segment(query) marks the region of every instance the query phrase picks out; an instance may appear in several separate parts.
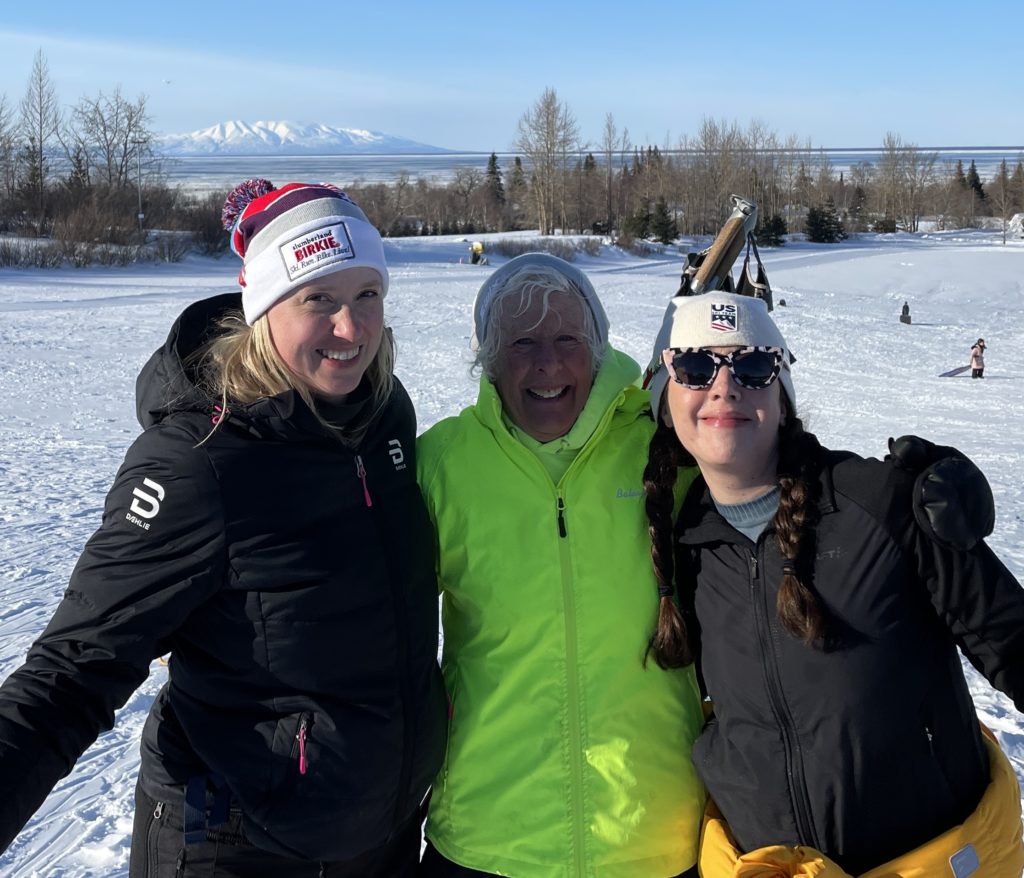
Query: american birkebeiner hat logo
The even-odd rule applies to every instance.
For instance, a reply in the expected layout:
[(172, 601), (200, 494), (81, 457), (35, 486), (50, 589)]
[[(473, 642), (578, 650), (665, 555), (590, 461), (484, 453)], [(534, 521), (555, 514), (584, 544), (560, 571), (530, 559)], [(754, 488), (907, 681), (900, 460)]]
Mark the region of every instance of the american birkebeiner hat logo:
[(344, 223), (339, 223), (308, 232), (280, 246), (280, 251), (288, 273), (289, 281), (292, 282), (310, 272), (341, 261), (353, 259), (355, 255), (350, 237)]
[(738, 316), (738, 309), (736, 305), (727, 303), (712, 303), (710, 315), (710, 328), (715, 331), (730, 332), (737, 330)]

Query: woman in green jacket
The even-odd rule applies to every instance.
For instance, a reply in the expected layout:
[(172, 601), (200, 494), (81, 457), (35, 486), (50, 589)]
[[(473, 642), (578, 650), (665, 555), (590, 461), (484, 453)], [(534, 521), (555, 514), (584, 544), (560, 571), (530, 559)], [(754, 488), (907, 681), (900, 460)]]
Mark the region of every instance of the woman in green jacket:
[[(448, 753), (433, 788), (422, 873), (430, 878), (498, 874), (526, 878), (671, 878), (694, 867), (704, 794), (689, 757), (702, 724), (700, 698), (692, 668), (667, 670), (646, 661), (650, 616), (657, 611), (658, 594), (650, 563), (642, 475), (654, 423), (645, 411), (649, 396), (635, 384), (641, 371), (635, 362), (608, 344), (608, 319), (588, 278), (574, 266), (548, 254), (530, 253), (511, 260), (484, 283), (474, 304), (476, 363), (482, 372), (477, 403), (428, 430), (418, 441), (420, 483), (438, 534), (444, 634), (443, 667), (451, 704)], [(694, 477), (690, 469), (681, 472), (680, 490)]]

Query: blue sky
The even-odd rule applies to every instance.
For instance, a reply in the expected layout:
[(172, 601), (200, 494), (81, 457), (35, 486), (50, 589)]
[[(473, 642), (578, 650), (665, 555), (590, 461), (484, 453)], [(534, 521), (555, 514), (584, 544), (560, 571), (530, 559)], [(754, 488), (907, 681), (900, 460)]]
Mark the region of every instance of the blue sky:
[(16, 107), (22, 97), (36, 51), (42, 49), (62, 105), (119, 87), (129, 99), (144, 93), (156, 132), (184, 133), (229, 120), (289, 120), (370, 129), (448, 148), (500, 152), (511, 148), (518, 119), (549, 85), (576, 115), (583, 138), (597, 144), (609, 111), (634, 142), (671, 146), (696, 133), (704, 117), (745, 126), (758, 119), (782, 139), (793, 134), (817, 147), (878, 146), (889, 130), (920, 146), (1024, 145), (1024, 87), (1020, 71), (1024, 18), (1018, 2), (953, 3), (942, 0), (827, 2), (609, 2), (567, 3), (520, 0), (510, 3), (431, 2), (287, 3), (182, 0), (162, 5), (52, 0), (44, 4), (5, 3), (0, 21), (0, 95)]

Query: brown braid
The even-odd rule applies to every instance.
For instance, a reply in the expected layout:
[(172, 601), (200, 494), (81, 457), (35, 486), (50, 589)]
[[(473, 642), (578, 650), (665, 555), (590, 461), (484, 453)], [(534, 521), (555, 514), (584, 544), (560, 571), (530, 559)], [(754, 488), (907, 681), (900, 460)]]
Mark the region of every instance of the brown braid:
[(683, 667), (693, 662), (693, 656), (686, 625), (674, 596), (674, 524), (673, 520), (674, 498), (673, 490), (679, 466), (693, 462), (678, 441), (674, 431), (659, 420), (658, 426), (649, 446), (648, 462), (643, 474), (646, 497), (645, 505), (648, 518), (652, 560), (660, 597), (657, 625), (644, 657), (644, 666), (652, 651), (657, 664), (663, 669)]
[(801, 421), (790, 413), (780, 431), (778, 472), (781, 494), (778, 508), (773, 520), (778, 548), (783, 559), (783, 578), (778, 592), (776, 606), (779, 620), (786, 631), (806, 644), (822, 647), (826, 632), (826, 613), (809, 580), (808, 573), (814, 557), (815, 527), (819, 519), (818, 499), (820, 491), (818, 475), (821, 446), (814, 435), (805, 431)]
[[(808, 571), (814, 556), (815, 527), (818, 521), (819, 465), (821, 447), (815, 436), (807, 431), (784, 399), (788, 417), (779, 432), (779, 456), (778, 471), (781, 497), (773, 522), (784, 569), (776, 604), (779, 621), (789, 634), (809, 645), (821, 647), (825, 642), (827, 615), (809, 581)], [(663, 668), (682, 667), (694, 660), (685, 623), (674, 598), (673, 486), (679, 466), (691, 465), (695, 462), (679, 442), (673, 429), (660, 422), (650, 444), (648, 462), (644, 475), (652, 559), (661, 598), (657, 626), (648, 646), (648, 655), (653, 651), (657, 664)]]

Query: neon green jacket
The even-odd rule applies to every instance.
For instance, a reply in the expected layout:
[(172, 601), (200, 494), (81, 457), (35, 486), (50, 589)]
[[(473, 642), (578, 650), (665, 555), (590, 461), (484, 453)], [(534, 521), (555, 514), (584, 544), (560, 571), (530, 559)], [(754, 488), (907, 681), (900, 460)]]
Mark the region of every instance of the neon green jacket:
[(657, 590), (652, 571), (641, 480), (654, 425), (647, 414), (648, 395), (633, 384), (640, 370), (626, 355), (611, 351), (597, 380), (618, 377), (620, 388), (556, 486), (536, 454), (515, 439), (504, 424), (497, 390), (484, 378), (476, 405), (434, 426), (418, 439), (419, 481), (438, 533), (440, 586), (443, 590), (444, 670), (451, 706), (447, 755), (433, 789), (426, 835), (443, 856), (472, 869), (522, 878), (667, 878), (694, 865), (705, 794), (690, 761), (691, 746), (702, 725), (700, 698), (692, 669), (666, 671), (642, 659), (657, 617)]

